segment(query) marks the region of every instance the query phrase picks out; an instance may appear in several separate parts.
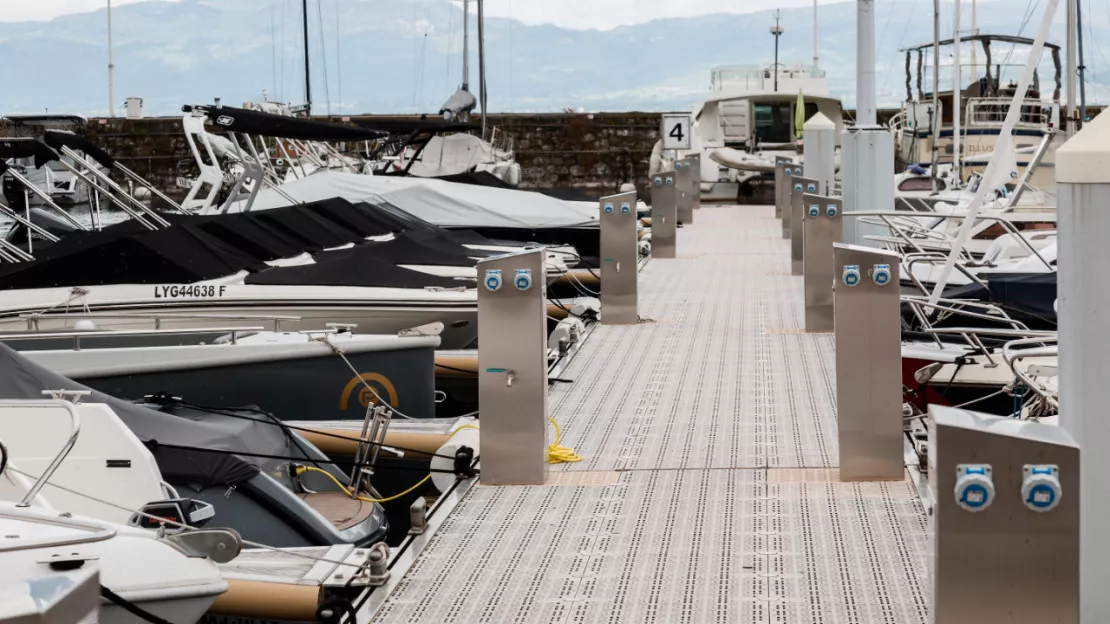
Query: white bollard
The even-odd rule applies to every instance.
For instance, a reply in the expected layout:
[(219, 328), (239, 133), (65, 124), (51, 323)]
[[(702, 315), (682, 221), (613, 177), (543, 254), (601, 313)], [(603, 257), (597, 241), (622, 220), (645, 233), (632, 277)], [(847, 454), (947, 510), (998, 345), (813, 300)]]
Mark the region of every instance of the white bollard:
[(1110, 369), (1110, 352), (1107, 348), (1105, 332), (1110, 319), (1110, 245), (1106, 245), (1106, 235), (1110, 229), (1110, 117), (1105, 112), (1089, 123), (1056, 152), (1056, 174), (1058, 197), (1058, 303), (1061, 424), (1080, 445), (1080, 622), (1084, 624), (1104, 623), (1110, 618), (1110, 593), (1105, 590), (1105, 573), (1110, 566), (1110, 530), (1106, 523), (1110, 509), (1110, 498), (1106, 494), (1110, 479), (1110, 454), (1106, 451), (1110, 436), (1110, 419), (1105, 418), (1102, 411), (1105, 397), (1106, 371)]

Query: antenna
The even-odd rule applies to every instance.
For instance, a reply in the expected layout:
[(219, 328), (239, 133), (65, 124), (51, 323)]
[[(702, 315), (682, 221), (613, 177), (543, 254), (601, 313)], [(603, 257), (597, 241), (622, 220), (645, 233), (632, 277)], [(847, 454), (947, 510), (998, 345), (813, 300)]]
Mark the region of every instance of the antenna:
[(819, 65), (818, 42), (818, 1), (814, 0), (813, 11), (814, 26), (813, 27), (813, 63), (814, 75), (816, 76)]
[(774, 38), (774, 63), (773, 67), (774, 75), (774, 86), (773, 90), (777, 93), (778, 87), (779, 64), (778, 61), (779, 38), (784, 31), (779, 24), (781, 15), (781, 11), (777, 9), (774, 14), (775, 21), (775, 25), (769, 29)]

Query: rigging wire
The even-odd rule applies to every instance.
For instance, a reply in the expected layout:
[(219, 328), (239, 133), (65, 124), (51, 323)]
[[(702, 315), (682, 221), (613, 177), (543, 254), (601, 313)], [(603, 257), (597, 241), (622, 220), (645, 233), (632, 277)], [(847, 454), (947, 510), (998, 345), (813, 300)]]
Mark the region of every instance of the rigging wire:
[(336, 52), (337, 74), (337, 108), (342, 109), (344, 106), (342, 92), (342, 75), (341, 52), (341, 15), (340, 0), (335, 0), (336, 18)]
[(326, 41), (324, 37), (323, 20), (323, 8), (322, 6), (323, 0), (317, 0), (317, 16), (320, 45), (320, 49), (323, 71), (325, 95), (325, 103), (328, 116), (331, 117), (332, 113), (331, 108), (329, 79), (328, 78), (328, 68), (326, 52)]
[(444, 87), (444, 93), (451, 94), (450, 86), (451, 66), (454, 50), (454, 4), (448, 3), (449, 18), (448, 25), (448, 38), (446, 60), (446, 67)]
[(277, 70), (277, 44), (276, 21), (276, 11), (272, 3), (270, 7), (271, 27), (271, 61), (272, 81), (271, 88), (274, 92), (274, 97), (277, 98), (277, 87), (278, 83)]
[[(913, 0), (907, 14), (907, 19), (902, 33), (896, 48), (901, 49), (904, 43), (910, 24), (914, 21), (913, 16), (918, 0)], [(884, 72), (884, 79), (878, 93), (884, 93), (890, 78), (895, 72)], [(882, 50), (881, 46), (878, 50)]]
[(278, 101), (284, 101), (283, 97), (284, 91), (284, 84), (286, 73), (285, 63), (286, 51), (286, 42), (285, 38), (286, 26), (286, 7), (288, 0), (280, 0), (281, 4), (281, 39), (280, 76), (277, 97)]

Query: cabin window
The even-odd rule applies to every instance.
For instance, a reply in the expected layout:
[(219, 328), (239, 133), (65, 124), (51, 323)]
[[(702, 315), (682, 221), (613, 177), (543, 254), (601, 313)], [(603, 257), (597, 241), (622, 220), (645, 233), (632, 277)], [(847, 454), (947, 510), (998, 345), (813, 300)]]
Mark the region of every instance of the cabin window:
[(773, 103), (754, 103), (756, 138), (759, 143), (788, 143), (792, 141), (791, 130), (790, 107), (788, 103), (771, 102)]

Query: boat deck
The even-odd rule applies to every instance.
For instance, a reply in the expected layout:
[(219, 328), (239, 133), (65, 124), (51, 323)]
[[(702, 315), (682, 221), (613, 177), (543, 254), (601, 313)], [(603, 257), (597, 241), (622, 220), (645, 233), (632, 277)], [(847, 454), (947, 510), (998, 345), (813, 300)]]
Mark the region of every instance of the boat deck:
[(541, 487), (475, 487), (464, 497), (381, 608), (374, 622), (654, 623), (930, 623), (932, 554), (928, 520), (912, 481), (852, 484), (839, 483), (833, 335), (804, 333), (801, 277), (789, 276), (789, 248), (769, 207), (706, 206), (697, 213), (697, 223), (680, 230), (677, 260), (651, 260), (640, 276), (640, 314), (650, 321), (634, 327), (599, 326), (563, 375), (575, 383), (554, 385), (549, 404), (564, 433), (563, 444), (575, 448), (585, 461), (553, 466), (548, 484)]

